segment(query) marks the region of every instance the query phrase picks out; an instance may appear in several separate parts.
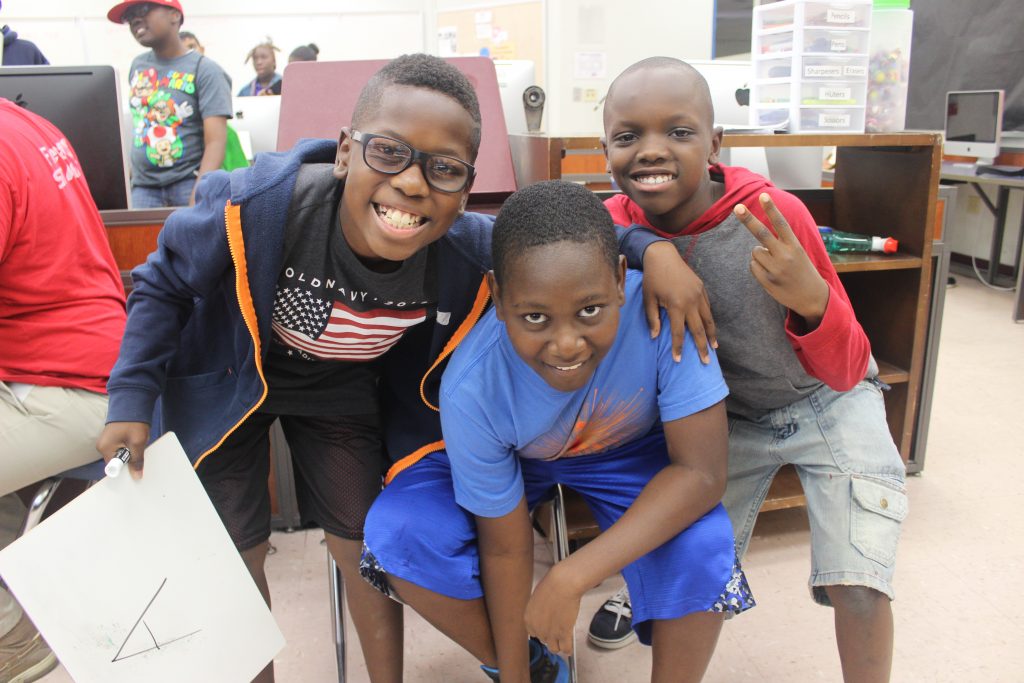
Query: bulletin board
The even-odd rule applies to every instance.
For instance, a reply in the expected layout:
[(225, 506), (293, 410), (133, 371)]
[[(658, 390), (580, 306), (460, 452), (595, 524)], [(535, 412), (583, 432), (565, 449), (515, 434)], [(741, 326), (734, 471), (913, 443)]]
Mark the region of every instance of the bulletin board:
[[(438, 12), (439, 54), (443, 56), (468, 55), (479, 55), (482, 48), (487, 48), (492, 59), (525, 59), (534, 61), (537, 83), (543, 86), (544, 65), (543, 32), (544, 23), (542, 1), (533, 1), (464, 10)], [(453, 49), (453, 54), (447, 53)]]

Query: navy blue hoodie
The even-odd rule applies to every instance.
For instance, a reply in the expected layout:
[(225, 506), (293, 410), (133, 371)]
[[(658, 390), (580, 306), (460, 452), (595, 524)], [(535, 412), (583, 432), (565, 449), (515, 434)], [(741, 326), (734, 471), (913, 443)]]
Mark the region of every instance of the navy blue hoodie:
[[(128, 302), (129, 318), (120, 354), (109, 380), (108, 421), (150, 422), (152, 439), (166, 431), (175, 431), (190, 459), (197, 464), (263, 403), (268, 388), (262, 370), (271, 339), (271, 320), (276, 284), (282, 265), (285, 225), (299, 167), (305, 163), (333, 163), (337, 142), (333, 140), (303, 140), (290, 152), (259, 155), (253, 167), (204, 175), (196, 191), (196, 206), (174, 211), (159, 234), (157, 250), (133, 272), (134, 288)], [(440, 422), (436, 408), (440, 378), (446, 359), (488, 304), (484, 275), (489, 268), (492, 217), (466, 212), (437, 243), (439, 282), (437, 319), (412, 328), (382, 360), (382, 406), (388, 451), (393, 460), (442, 448)]]
[(2, 64), (6, 66), (29, 65), (49, 65), (48, 61), (38, 47), (32, 42), (18, 38), (18, 34), (6, 25), (1, 28), (3, 36), (3, 55)]

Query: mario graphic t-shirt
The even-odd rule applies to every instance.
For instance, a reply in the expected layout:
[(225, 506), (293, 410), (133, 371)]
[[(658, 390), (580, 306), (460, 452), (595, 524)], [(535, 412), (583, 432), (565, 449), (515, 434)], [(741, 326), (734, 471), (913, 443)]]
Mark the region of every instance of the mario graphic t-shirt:
[(203, 155), (203, 119), (212, 116), (231, 116), (230, 78), (214, 62), (193, 51), (172, 60), (160, 60), (150, 51), (136, 58), (130, 69), (130, 105), (132, 120), (132, 185), (143, 187), (163, 187), (195, 174)]
[(272, 319), (273, 337), (265, 367), (270, 392), (261, 410), (282, 414), (350, 414), (375, 412), (377, 370), (374, 362), (392, 348), (410, 328), (435, 316), (437, 283), (435, 247), (427, 247), (401, 263), (393, 272), (381, 273), (367, 268), (349, 248), (337, 218), (342, 185), (333, 177), (331, 164), (306, 164), (299, 170), (285, 233), (285, 253), (277, 283)]

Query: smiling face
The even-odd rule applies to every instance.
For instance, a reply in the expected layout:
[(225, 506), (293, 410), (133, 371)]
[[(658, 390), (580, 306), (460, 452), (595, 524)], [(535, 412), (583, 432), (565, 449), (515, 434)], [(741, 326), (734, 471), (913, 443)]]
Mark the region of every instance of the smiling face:
[[(365, 261), (403, 261), (444, 235), (464, 207), (471, 187), (455, 193), (442, 192), (428, 186), (419, 164), (413, 164), (399, 174), (389, 175), (373, 170), (364, 163), (362, 144), (352, 139), (350, 128), (342, 131), (334, 171), (335, 177), (346, 181), (339, 213), (342, 231), (351, 249)], [(454, 157), (472, 163), (472, 136), (475, 125), (469, 113), (455, 100), (436, 91), (412, 86), (390, 85), (384, 91), (375, 112), (357, 123), (361, 133), (382, 135), (397, 139), (420, 151)]]
[(131, 17), (127, 22), (132, 35), (138, 43), (145, 47), (152, 48), (158, 48), (177, 35), (181, 20), (181, 15), (174, 9), (156, 5), (151, 5), (146, 13), (141, 16), (141, 12), (125, 13)]
[(676, 233), (700, 216), (714, 201), (708, 165), (716, 163), (721, 145), (722, 131), (713, 127), (713, 114), (707, 90), (697, 73), (685, 68), (660, 66), (643, 68), (618, 77), (607, 99), (604, 114), (606, 156), (610, 172), (623, 192), (643, 209), (650, 223), (665, 232)]
[(517, 354), (551, 387), (564, 392), (576, 391), (586, 385), (613, 344), (617, 335), (620, 309), (624, 302), (625, 261), (620, 258), (619, 268), (611, 268), (600, 246), (563, 241), (529, 249), (505, 264), (503, 284), (496, 283), (492, 273), (489, 277), (498, 318), (505, 323), (509, 339)]
[(273, 50), (266, 46), (258, 46), (253, 50), (252, 57), (253, 66), (258, 79), (262, 81), (267, 81), (272, 78), (276, 68), (276, 59)]

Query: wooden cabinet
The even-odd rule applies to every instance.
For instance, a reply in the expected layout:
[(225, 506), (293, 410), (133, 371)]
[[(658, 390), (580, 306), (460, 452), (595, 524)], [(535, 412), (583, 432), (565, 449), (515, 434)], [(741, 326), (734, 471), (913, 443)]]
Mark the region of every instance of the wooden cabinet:
[[(912, 444), (920, 403), (932, 266), (931, 247), (941, 160), (941, 143), (939, 135), (919, 133), (889, 134), (836, 134), (725, 135), (723, 147), (837, 147), (834, 188), (792, 191), (805, 202), (818, 223), (846, 231), (895, 237), (900, 245), (896, 255), (836, 255), (831, 258), (871, 344), (880, 368), (880, 379), (892, 387), (885, 397), (888, 424), (896, 445), (911, 471), (921, 469), (913, 458)], [(597, 137), (554, 137), (523, 135), (510, 137), (519, 188), (542, 179), (565, 177), (586, 182), (596, 189), (604, 189), (603, 159), (593, 159), (589, 169), (572, 174), (564, 173), (567, 158), (577, 170), (581, 165), (573, 156), (601, 157), (603, 151)], [(796, 473), (784, 470), (777, 478), (762, 511), (804, 504)]]

